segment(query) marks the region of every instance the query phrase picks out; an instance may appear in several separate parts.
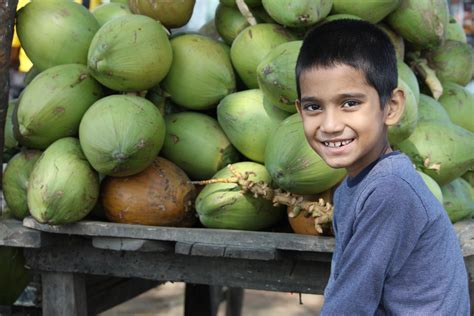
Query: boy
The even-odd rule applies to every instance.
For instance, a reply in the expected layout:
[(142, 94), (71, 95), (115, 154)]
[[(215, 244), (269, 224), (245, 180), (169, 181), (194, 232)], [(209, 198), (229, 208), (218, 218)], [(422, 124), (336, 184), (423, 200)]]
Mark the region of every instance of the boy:
[(330, 279), (325, 290), (325, 300), (321, 315), (469, 315), (469, 299), (467, 275), (459, 243), (445, 210), (431, 193), (406, 156), (391, 149), (387, 139), (387, 127), (397, 123), (404, 111), (404, 94), (397, 86), (397, 68), (394, 48), (386, 35), (375, 26), (367, 22), (355, 20), (340, 20), (324, 24), (312, 30), (305, 38), (297, 60), (296, 73), (298, 98), (296, 105), (303, 122), (305, 135), (310, 146), (333, 168), (346, 168), (347, 176), (335, 193), (333, 226), (336, 240)]

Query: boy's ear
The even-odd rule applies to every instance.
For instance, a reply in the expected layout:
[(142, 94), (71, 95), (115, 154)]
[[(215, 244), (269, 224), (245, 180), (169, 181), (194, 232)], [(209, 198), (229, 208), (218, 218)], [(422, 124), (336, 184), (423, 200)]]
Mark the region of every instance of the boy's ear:
[(295, 106), (297, 110), (297, 111), (301, 116), (301, 104), (299, 99), (296, 99), (295, 102)]
[(385, 125), (389, 126), (396, 125), (400, 120), (404, 113), (405, 107), (405, 94), (403, 90), (397, 87), (392, 93), (392, 95), (389, 101), (386, 105), (384, 111), (385, 109)]

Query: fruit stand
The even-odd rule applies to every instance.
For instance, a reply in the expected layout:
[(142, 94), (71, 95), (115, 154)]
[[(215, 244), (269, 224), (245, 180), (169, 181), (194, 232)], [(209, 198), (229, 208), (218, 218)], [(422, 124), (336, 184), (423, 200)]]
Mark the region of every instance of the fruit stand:
[[(275, 0), (220, 0), (213, 19), (198, 31), (177, 32), (190, 20), (196, 0), (182, 0), (187, 5), (148, 6), (153, 1), (117, 0), (93, 8), (66, 0), (34, 0), (16, 12), (18, 0), (0, 1), (0, 147), (2, 151), (2, 196), (8, 219), (0, 211), (0, 289), (3, 281), (16, 298), (30, 280), (29, 271), (41, 280), (41, 304), (30, 309), (13, 305), (14, 296), (0, 302), (0, 314), (67, 315), (91, 315), (100, 313), (165, 282), (186, 282), (185, 315), (215, 315), (220, 301), (227, 300), (227, 315), (240, 315), (244, 289), (322, 294), (328, 280), (335, 241), (332, 235), (332, 196), (346, 171), (329, 167), (308, 145), (302, 131), (302, 122), (293, 105), (296, 97), (294, 67), (303, 36), (310, 26), (339, 18), (364, 19), (377, 24), (390, 37), (398, 57), (399, 88), (406, 94), (406, 109), (401, 123), (388, 129), (390, 145), (408, 155), (434, 196), (443, 204), (459, 237), (469, 277), (472, 311), (474, 306), (474, 128), (472, 118), (474, 96), (466, 88), (474, 75), (473, 52), (459, 23), (449, 20), (447, 1), (384, 0), (373, 8), (346, 7), (345, 1), (300, 0), (319, 4), (314, 11), (282, 10)], [(34, 66), (23, 74), (21, 95), (13, 95), (9, 85), (13, 55), (11, 46), (14, 24), (21, 44)], [(419, 31), (405, 28), (405, 24), (424, 25)], [(438, 22), (431, 24), (420, 23), (418, 17)], [(361, 7), (374, 5), (377, 1), (367, 1)], [(439, 34), (441, 25), (446, 32)]]
[[(64, 226), (43, 225), (30, 218), (26, 218), (23, 223), (8, 219), (0, 225), (0, 245), (4, 245), (24, 248), (26, 263), (30, 268), (41, 273), (43, 288), (43, 315), (83, 315), (92, 314), (104, 307), (109, 308), (162, 282), (170, 281), (236, 288), (302, 293), (322, 294), (329, 275), (331, 255), (334, 245), (334, 239), (330, 237), (312, 237), (281, 233), (251, 232), (202, 229), (190, 229), (162, 227), (151, 227), (86, 221)], [(455, 227), (462, 244), (466, 264), (470, 277), (470, 284), (474, 285), (474, 221), (456, 222)], [(107, 295), (86, 287), (86, 278), (91, 275), (113, 277), (140, 281), (127, 284), (116, 282), (113, 287), (107, 288)], [(197, 305), (189, 307), (187, 316), (200, 310), (211, 310), (211, 291), (201, 286)], [(241, 302), (235, 294), (229, 301)], [(238, 307), (227, 315), (237, 315)], [(187, 294), (186, 301), (193, 301), (192, 295)]]

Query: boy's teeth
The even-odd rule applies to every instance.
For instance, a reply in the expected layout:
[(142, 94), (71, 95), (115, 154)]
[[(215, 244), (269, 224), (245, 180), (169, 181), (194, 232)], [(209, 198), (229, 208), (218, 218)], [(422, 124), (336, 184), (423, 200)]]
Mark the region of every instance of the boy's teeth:
[(328, 147), (334, 148), (344, 146), (352, 142), (352, 140), (343, 140), (345, 141), (329, 142), (324, 142), (324, 145)]

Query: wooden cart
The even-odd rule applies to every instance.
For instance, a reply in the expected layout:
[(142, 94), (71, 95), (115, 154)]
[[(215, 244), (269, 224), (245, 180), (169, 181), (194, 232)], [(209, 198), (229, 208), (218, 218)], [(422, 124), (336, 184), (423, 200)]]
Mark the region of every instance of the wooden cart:
[[(232, 294), (227, 315), (240, 315), (242, 289), (251, 289), (303, 293), (322, 294), (329, 276), (331, 255), (334, 248), (334, 239), (330, 237), (319, 237), (282, 233), (240, 231), (193, 228), (177, 228), (119, 224), (102, 222), (85, 221), (63, 226), (53, 226), (40, 224), (31, 218), (26, 218), (23, 223), (13, 220), (0, 221), (0, 245), (23, 247), (28, 267), (41, 274), (43, 290), (43, 315), (92, 315), (118, 304), (163, 282), (169, 281), (195, 284), (187, 288), (185, 315), (215, 315), (218, 302), (212, 290), (223, 286), (229, 287)], [(454, 225), (462, 246), (471, 287), (474, 281), (474, 220), (459, 222)], [(95, 278), (96, 283), (113, 277), (102, 285), (102, 290), (89, 286)]]

